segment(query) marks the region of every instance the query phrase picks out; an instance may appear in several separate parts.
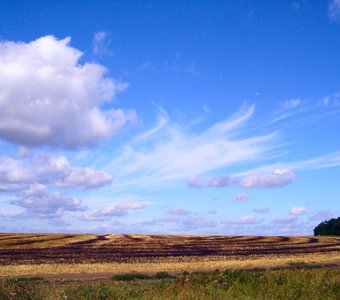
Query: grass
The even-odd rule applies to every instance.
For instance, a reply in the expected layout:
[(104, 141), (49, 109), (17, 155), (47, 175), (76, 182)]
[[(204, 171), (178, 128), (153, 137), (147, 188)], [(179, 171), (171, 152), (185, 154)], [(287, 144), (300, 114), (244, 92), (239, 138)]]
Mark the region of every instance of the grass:
[(153, 275), (150, 275), (142, 273), (129, 273), (113, 275), (112, 278), (113, 279), (119, 281), (125, 281), (140, 280), (155, 279), (162, 280), (160, 279), (165, 279), (174, 278), (172, 275), (167, 272), (159, 272)]
[(152, 277), (146, 274), (140, 273), (127, 273), (125, 274), (120, 274), (114, 275), (112, 278), (115, 280), (120, 281), (124, 281), (141, 280), (149, 279)]
[(150, 299), (297, 299), (340, 299), (340, 237), (305, 237), (207, 236), (135, 235), (120, 235), (0, 234), (0, 299)]
[(123, 274), (123, 279), (114, 278), (105, 282), (91, 281), (87, 282), (77, 281), (46, 281), (39, 279), (8, 279), (0, 282), (0, 299), (90, 299), (193, 299), (197, 300), (222, 299), (328, 299), (340, 299), (340, 270), (329, 268), (309, 268), (309, 265), (300, 265), (298, 269), (293, 266), (283, 270), (265, 270), (261, 269), (249, 270), (228, 270), (222, 271), (185, 273), (175, 276), (165, 273), (161, 273), (163, 278), (157, 278), (157, 274), (153, 276), (144, 274)]

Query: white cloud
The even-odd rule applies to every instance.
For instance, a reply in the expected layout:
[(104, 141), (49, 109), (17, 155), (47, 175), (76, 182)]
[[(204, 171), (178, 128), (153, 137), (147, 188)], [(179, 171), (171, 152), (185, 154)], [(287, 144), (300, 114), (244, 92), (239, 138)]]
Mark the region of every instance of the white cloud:
[(101, 56), (102, 55), (110, 55), (112, 54), (110, 50), (109, 49), (111, 42), (110, 34), (107, 32), (103, 31), (99, 31), (94, 34), (93, 43), (93, 50), (94, 54)]
[[(180, 179), (188, 178), (195, 174), (199, 174), (244, 162), (258, 159), (273, 148), (273, 140), (276, 134), (271, 134), (241, 138), (236, 137), (238, 130), (254, 114), (254, 105), (242, 110), (231, 118), (215, 124), (200, 133), (196, 133), (189, 131), (190, 127), (163, 121), (167, 125), (156, 126), (156, 130), (149, 130), (123, 147), (118, 157), (107, 164), (106, 169), (115, 172), (115, 177), (119, 179), (116, 184), (117, 189), (137, 184), (158, 184), (161, 182), (170, 182)], [(195, 178), (190, 178), (189, 183), (195, 184)], [(153, 139), (156, 133), (158, 139)]]
[(297, 170), (306, 170), (319, 169), (333, 167), (340, 166), (340, 151), (336, 151), (325, 155), (319, 156), (309, 159), (302, 161), (295, 162), (284, 164), (282, 164), (282, 167), (284, 167)]
[(238, 176), (215, 176), (209, 179), (205, 179), (199, 176), (195, 176), (187, 178), (187, 185), (192, 188), (214, 187), (218, 188), (225, 187), (233, 185), (239, 186), (247, 188), (274, 188), (281, 187), (293, 182), (295, 179), (295, 175), (291, 170), (279, 168), (269, 171), (256, 171), (249, 174), (242, 178)]
[(24, 211), (12, 217), (19, 218), (59, 218), (67, 215), (71, 212), (76, 211), (82, 211), (86, 209), (86, 207), (82, 206), (79, 198), (72, 197), (55, 192), (51, 193), (45, 192), (40, 192), (40, 193), (29, 195), (24, 195), (20, 200), (12, 201), (12, 204), (14, 204), (24, 208)]
[(65, 156), (38, 155), (38, 154), (28, 159), (17, 160), (13, 158), (5, 156), (0, 156), (0, 192), (28, 192), (32, 189), (38, 189), (43, 190), (46, 188), (64, 188), (87, 189), (95, 188), (106, 185), (112, 182), (112, 176), (104, 171), (87, 168), (76, 167), (71, 165)]
[(112, 182), (112, 176), (106, 172), (98, 170), (94, 170), (90, 168), (85, 168), (73, 167), (67, 175), (63, 180), (58, 180), (55, 184), (56, 186), (66, 188), (72, 188), (83, 189), (96, 188), (108, 184)]
[(86, 212), (81, 218), (82, 220), (87, 221), (103, 221), (111, 219), (113, 217), (117, 217), (124, 216), (128, 215), (130, 211), (141, 209), (145, 208), (145, 205), (140, 203), (128, 203), (126, 204), (121, 204), (113, 206), (103, 208), (99, 210), (91, 212)]
[(208, 182), (208, 186), (213, 187), (225, 187), (230, 185), (234, 182), (232, 180), (229, 176), (214, 176), (216, 177), (212, 177)]
[(234, 196), (233, 199), (234, 200), (238, 202), (245, 202), (249, 200), (250, 200), (250, 196), (249, 196), (245, 194), (238, 194)]
[(336, 21), (334, 20), (338, 20), (340, 17), (340, 0), (332, 0), (329, 5), (328, 10), (328, 14), (330, 19)]
[(169, 122), (169, 117), (165, 110), (161, 107), (159, 107), (158, 110), (157, 120), (157, 124), (154, 127), (147, 131), (135, 137), (132, 142), (134, 143), (144, 141), (150, 139), (150, 138), (153, 139), (157, 137), (157, 133), (159, 133)]
[(301, 102), (301, 98), (295, 98), (288, 100), (284, 101), (281, 105), (282, 106), (282, 110), (290, 110), (295, 108), (300, 105), (301, 105), (302, 101)]
[(78, 49), (69, 46), (70, 38), (59, 40), (52, 36), (45, 36), (29, 43), (4, 41), (0, 43), (0, 139), (24, 146), (33, 147), (45, 145), (72, 148), (83, 146), (93, 145), (103, 138), (109, 137), (127, 124), (136, 120), (136, 113), (130, 110), (112, 109), (104, 111), (99, 108), (103, 103), (112, 101), (116, 93), (125, 89), (128, 84), (118, 82), (111, 78), (105, 76), (106, 70), (103, 66), (93, 63), (78, 64), (82, 54)]
[(269, 172), (263, 172), (253, 173), (245, 177), (240, 181), (240, 185), (247, 188), (272, 188), (284, 186), (291, 183), (295, 180), (295, 175), (291, 170), (287, 169), (276, 169)]
[(191, 188), (202, 188), (206, 186), (206, 184), (207, 184), (205, 179), (198, 175), (194, 175), (196, 176), (190, 176), (187, 180), (187, 185)]
[(269, 174), (276, 170), (282, 169), (283, 170), (291, 170), (291, 172), (296, 171), (302, 170), (302, 171), (319, 169), (335, 167), (340, 166), (340, 151), (336, 151), (325, 155), (323, 155), (300, 161), (286, 162), (288, 163), (279, 162), (271, 165), (263, 166), (260, 168), (248, 170), (244, 172), (240, 172), (231, 176), (234, 178), (238, 178), (240, 179), (243, 175), (245, 179), (248, 175), (256, 174)]
[[(109, 184), (112, 180), (112, 176), (104, 171), (90, 169), (72, 166), (65, 156), (57, 156), (38, 154), (18, 159), (0, 155), (0, 192), (16, 195), (16, 199), (12, 200), (11, 203), (24, 209), (24, 210), (12, 216), (18, 218), (59, 218), (67, 215), (69, 212), (86, 210), (81, 204), (81, 199), (66, 195), (65, 189), (76, 189), (80, 190), (96, 188)], [(62, 192), (55, 190), (63, 188)]]
[(290, 212), (290, 215), (295, 216), (303, 215), (307, 213), (307, 208), (303, 207), (304, 206), (301, 206), (297, 207), (293, 207)]
[(254, 216), (248, 215), (244, 215), (246, 216), (243, 216), (238, 219), (236, 219), (222, 222), (225, 224), (234, 224), (243, 225), (258, 224), (262, 223), (263, 220), (261, 220), (257, 218)]
[(322, 104), (326, 107), (334, 108), (340, 106), (340, 93), (335, 93), (335, 94), (328, 96), (324, 97), (322, 101)]

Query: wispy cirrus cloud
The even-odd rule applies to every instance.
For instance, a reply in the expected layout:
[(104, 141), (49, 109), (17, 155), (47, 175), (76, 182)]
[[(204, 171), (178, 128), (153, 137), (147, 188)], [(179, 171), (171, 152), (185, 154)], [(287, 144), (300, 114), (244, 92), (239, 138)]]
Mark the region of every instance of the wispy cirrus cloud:
[[(116, 177), (122, 181), (117, 183), (117, 187), (132, 185), (137, 183), (154, 184), (188, 178), (193, 174), (199, 174), (244, 162), (253, 161), (261, 158), (274, 147), (275, 133), (271, 133), (244, 138), (238, 137), (238, 131), (253, 115), (255, 111), (255, 106), (249, 106), (242, 109), (229, 119), (214, 124), (202, 132), (190, 131), (185, 126), (171, 122), (167, 116), (162, 112), (158, 118), (158, 122), (155, 127), (139, 135), (123, 147), (118, 157), (107, 164), (105, 170), (114, 170)], [(213, 180), (211, 185), (220, 183)]]

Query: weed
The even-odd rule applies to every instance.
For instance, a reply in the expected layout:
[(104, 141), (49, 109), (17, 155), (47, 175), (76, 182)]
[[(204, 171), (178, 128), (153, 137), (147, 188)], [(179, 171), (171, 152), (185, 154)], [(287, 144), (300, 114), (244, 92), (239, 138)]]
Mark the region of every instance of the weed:
[(159, 272), (153, 277), (156, 279), (163, 279), (174, 278), (172, 275), (167, 272)]
[(141, 273), (128, 273), (126, 274), (121, 274), (115, 275), (112, 277), (114, 280), (121, 281), (125, 281), (140, 280), (144, 280), (152, 278), (149, 275)]
[(65, 291), (65, 295), (64, 298), (67, 299), (80, 299), (86, 300), (99, 299), (97, 300), (115, 299), (116, 295), (114, 291), (113, 291), (106, 285), (100, 284), (102, 285), (96, 286), (87, 286), (73, 287), (69, 288)]

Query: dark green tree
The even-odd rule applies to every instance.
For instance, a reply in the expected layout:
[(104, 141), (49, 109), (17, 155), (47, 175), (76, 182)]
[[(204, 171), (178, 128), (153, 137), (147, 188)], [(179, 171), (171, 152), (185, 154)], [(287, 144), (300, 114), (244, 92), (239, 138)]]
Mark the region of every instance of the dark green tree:
[(340, 235), (340, 217), (336, 218), (333, 218), (327, 221), (324, 221), (314, 228), (314, 234), (315, 236), (330, 235)]

